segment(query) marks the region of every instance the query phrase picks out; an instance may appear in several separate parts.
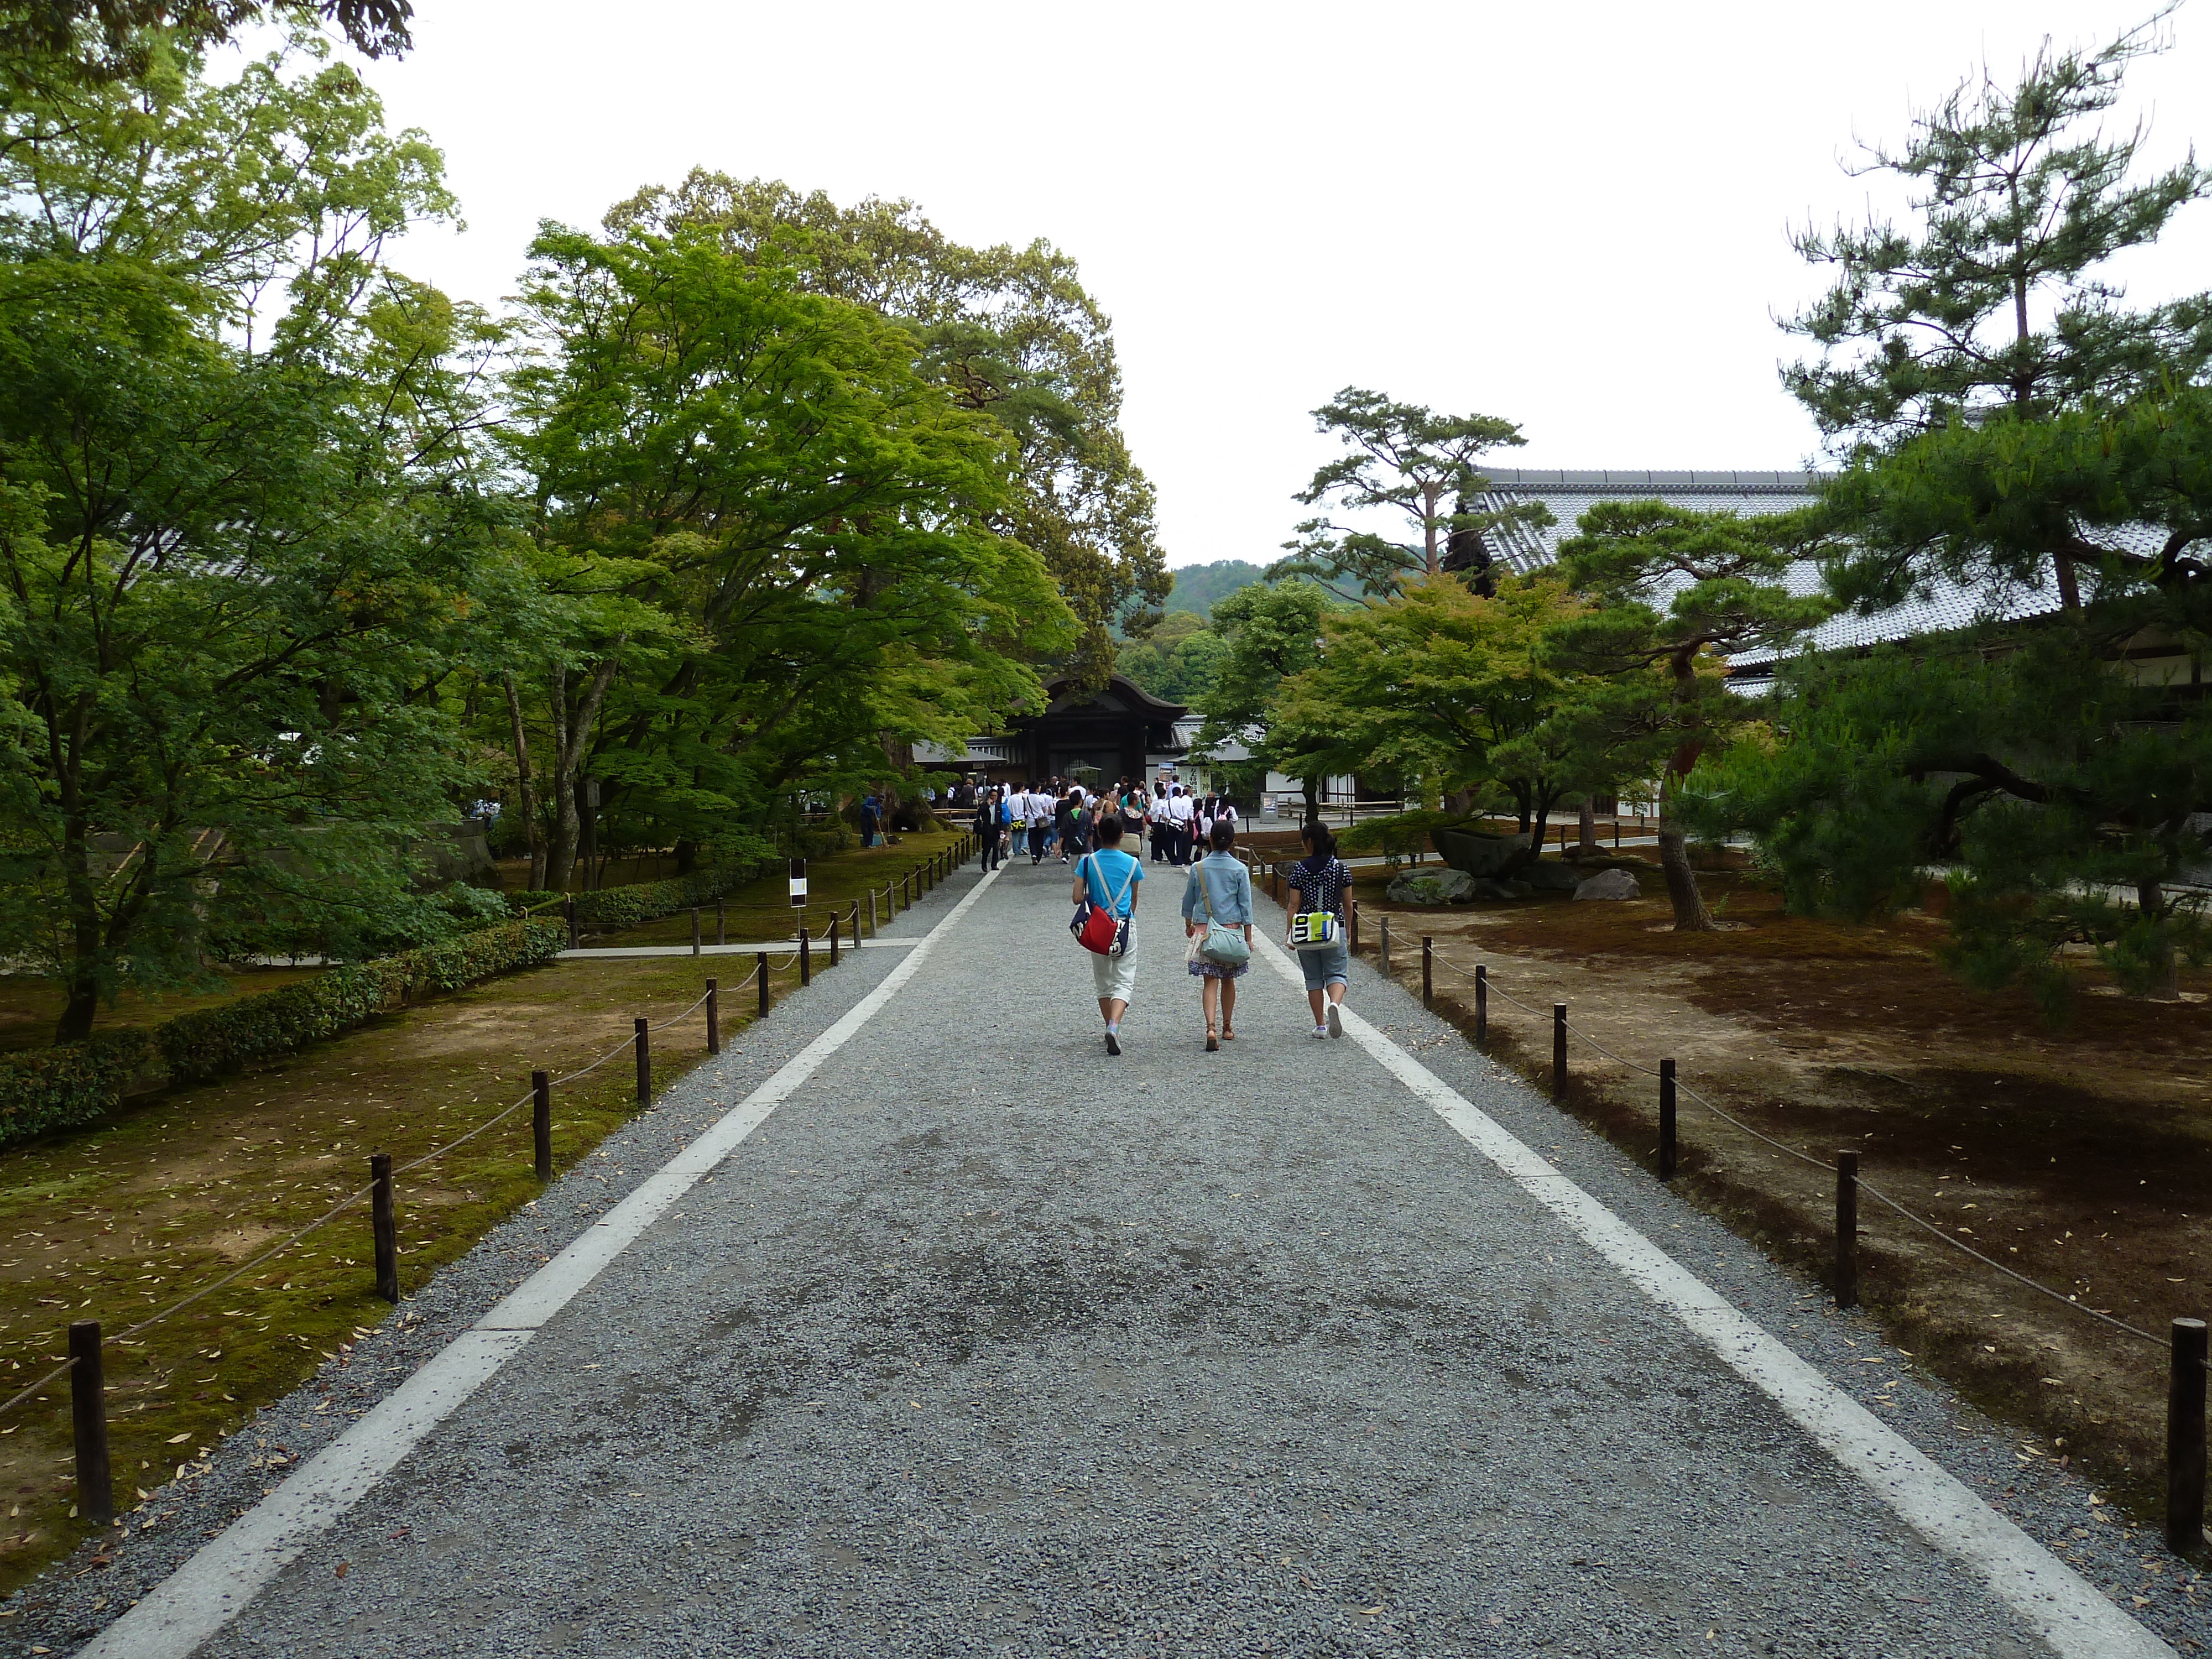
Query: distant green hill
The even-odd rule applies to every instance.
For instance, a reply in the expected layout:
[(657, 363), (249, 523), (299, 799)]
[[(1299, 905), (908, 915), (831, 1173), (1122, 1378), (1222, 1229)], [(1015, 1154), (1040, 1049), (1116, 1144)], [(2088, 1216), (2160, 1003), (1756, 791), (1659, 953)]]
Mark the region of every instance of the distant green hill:
[(1164, 608), (1169, 611), (1184, 611), (1209, 618), (1212, 605), (1243, 587), (1261, 581), (1265, 567), (1242, 560), (1228, 559), (1208, 563), (1177, 568), (1173, 571), (1174, 585)]

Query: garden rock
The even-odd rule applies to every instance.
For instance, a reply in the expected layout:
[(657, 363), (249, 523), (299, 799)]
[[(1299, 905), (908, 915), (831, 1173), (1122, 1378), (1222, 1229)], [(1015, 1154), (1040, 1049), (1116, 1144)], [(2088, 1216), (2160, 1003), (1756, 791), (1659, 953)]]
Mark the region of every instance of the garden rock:
[(1574, 890), (1573, 897), (1577, 900), (1601, 900), (1621, 901), (1636, 899), (1641, 896), (1640, 887), (1634, 875), (1625, 869), (1612, 868), (1599, 872), (1583, 882)]
[(1577, 890), (1580, 881), (1577, 872), (1568, 866), (1554, 861), (1538, 860), (1514, 872), (1517, 878), (1540, 891), (1572, 892)]
[(1473, 878), (1499, 877), (1528, 858), (1529, 839), (1527, 835), (1496, 836), (1468, 830), (1438, 828), (1431, 831), (1431, 842), (1447, 865)]
[(1474, 896), (1478, 885), (1473, 878), (1455, 867), (1439, 871), (1422, 871), (1401, 874), (1390, 883), (1386, 895), (1392, 902), (1426, 906), (1462, 902)]

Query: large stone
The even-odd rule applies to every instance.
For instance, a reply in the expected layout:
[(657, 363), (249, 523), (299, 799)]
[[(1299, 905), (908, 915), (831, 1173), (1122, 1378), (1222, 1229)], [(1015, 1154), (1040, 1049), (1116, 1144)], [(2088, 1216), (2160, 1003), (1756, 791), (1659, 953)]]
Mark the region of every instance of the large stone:
[(1419, 906), (1434, 906), (1462, 902), (1474, 896), (1476, 884), (1472, 877), (1453, 867), (1439, 871), (1423, 870), (1403, 872), (1392, 881), (1386, 894), (1392, 902)]
[(1577, 900), (1597, 900), (1617, 901), (1633, 900), (1641, 896), (1641, 890), (1635, 876), (1626, 870), (1615, 867), (1599, 872), (1576, 887), (1572, 896)]
[(1557, 861), (1539, 860), (1515, 872), (1514, 875), (1540, 891), (1573, 892), (1581, 879), (1572, 868)]
[(1529, 890), (1524, 883), (1504, 881), (1495, 878), (1484, 878), (1474, 881), (1474, 896), (1485, 900), (1503, 901), (1527, 896)]
[(1431, 830), (1431, 843), (1447, 865), (1475, 878), (1505, 875), (1528, 858), (1529, 839), (1526, 835), (1495, 836), (1465, 829), (1439, 827)]

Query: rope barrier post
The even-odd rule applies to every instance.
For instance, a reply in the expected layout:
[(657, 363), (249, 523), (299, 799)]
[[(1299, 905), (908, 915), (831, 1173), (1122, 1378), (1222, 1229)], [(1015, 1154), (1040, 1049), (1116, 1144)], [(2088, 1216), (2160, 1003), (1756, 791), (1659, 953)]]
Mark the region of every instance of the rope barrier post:
[(1478, 963), (1475, 971), (1476, 1006), (1475, 1011), (1475, 1042), (1479, 1050), (1486, 1045), (1488, 981), (1486, 964)]
[(1565, 1098), (1568, 1075), (1567, 1055), (1568, 1032), (1567, 1026), (1567, 1005), (1556, 1003), (1553, 1006), (1553, 1026), (1552, 1097), (1555, 1101)]
[(576, 906), (574, 895), (564, 896), (563, 908), (570, 950), (577, 948), (579, 942), (579, 928)]
[(1837, 1153), (1837, 1172), (1834, 1297), (1838, 1310), (1858, 1306), (1858, 1280), (1856, 1259), (1858, 1153), (1846, 1149)]
[(1390, 963), (1389, 915), (1386, 912), (1381, 916), (1378, 956), (1381, 970), (1386, 977), (1390, 974)]
[(708, 1054), (718, 1054), (720, 1050), (719, 1024), (718, 979), (711, 977), (705, 981), (706, 1046)]
[(1616, 811), (1613, 823), (1613, 848), (1616, 852), (1620, 850), (1621, 846), (1621, 831), (1619, 816)]
[(1421, 939), (1422, 951), (1422, 1001), (1425, 1010), (1432, 1011), (1434, 1006), (1432, 970), (1432, 938), (1424, 934)]
[(803, 988), (811, 984), (811, 969), (810, 937), (802, 920), (799, 931), (799, 983)]
[(2167, 1434), (2168, 1468), (2166, 1542), (2176, 1553), (2194, 1553), (2203, 1542), (2207, 1472), (2206, 1434), (2208, 1327), (2204, 1320), (2183, 1317), (2172, 1321), (2172, 1354)]
[(1357, 957), (1359, 948), (1359, 933), (1358, 907), (1356, 898), (1347, 896), (1347, 909), (1348, 945), (1350, 955)]
[(114, 1516), (101, 1358), (101, 1327), (98, 1321), (79, 1321), (69, 1326), (68, 1350), (71, 1362), (71, 1407), (77, 1504), (82, 1516), (97, 1527), (112, 1525)]
[[(872, 887), (867, 893), (868, 919), (869, 937), (875, 937), (878, 931), (877, 915), (877, 895)], [(857, 928), (858, 903), (856, 900), (855, 904), (855, 925)]]
[(695, 906), (690, 908), (691, 930), (692, 933), (691, 953), (694, 957), (700, 956), (702, 949), (702, 922), (700, 908)]
[(726, 899), (718, 896), (715, 907), (716, 921), (716, 943), (719, 947), (726, 944)]
[(532, 1132), (535, 1176), (541, 1183), (550, 1182), (553, 1174), (551, 1140), (551, 1093), (550, 1073), (536, 1069), (532, 1075)]
[(837, 965), (840, 960), (840, 932), (836, 916), (832, 910), (827, 931), (830, 947), (830, 960), (832, 966)]
[(637, 1104), (642, 1108), (652, 1104), (649, 1033), (648, 1020), (642, 1016), (634, 1018), (634, 1043), (635, 1060)]
[(1672, 1058), (1662, 1059), (1660, 1074), (1658, 1176), (1663, 1181), (1671, 1180), (1677, 1168), (1677, 1121), (1676, 1061)]
[(861, 938), (859, 901), (855, 899), (853, 902), (850, 920), (852, 948), (856, 951), (860, 948)]
[(395, 1216), (391, 1154), (382, 1152), (371, 1156), (372, 1195), (372, 1222), (377, 1295), (395, 1306), (399, 1299)]
[(770, 1011), (769, 959), (767, 952), (763, 951), (757, 954), (758, 995), (758, 1016), (765, 1018)]

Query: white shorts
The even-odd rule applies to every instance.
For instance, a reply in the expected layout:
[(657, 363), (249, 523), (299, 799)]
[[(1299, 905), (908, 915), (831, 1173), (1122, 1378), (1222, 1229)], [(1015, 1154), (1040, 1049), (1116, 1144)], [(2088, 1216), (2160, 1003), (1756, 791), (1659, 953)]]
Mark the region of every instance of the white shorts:
[(1132, 956), (1119, 951), (1105, 955), (1090, 953), (1097, 998), (1105, 1000), (1130, 1001), (1136, 977), (1136, 966)]

